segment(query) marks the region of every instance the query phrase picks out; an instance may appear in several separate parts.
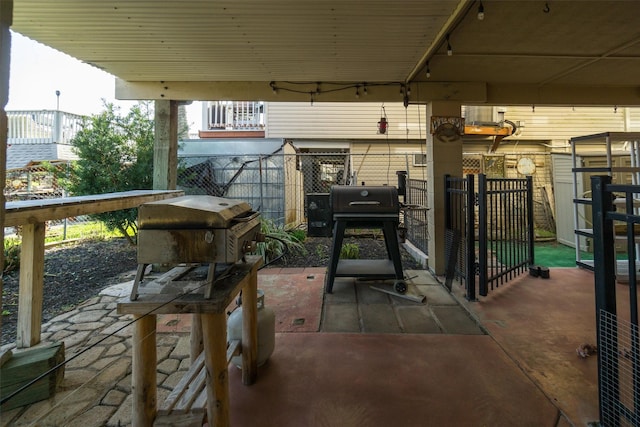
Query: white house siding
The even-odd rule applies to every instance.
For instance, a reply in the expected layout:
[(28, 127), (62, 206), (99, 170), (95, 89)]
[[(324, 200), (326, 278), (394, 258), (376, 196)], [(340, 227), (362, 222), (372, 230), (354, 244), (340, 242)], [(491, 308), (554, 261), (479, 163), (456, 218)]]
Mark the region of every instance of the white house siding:
[(524, 124), (517, 134), (504, 140), (512, 142), (527, 140), (545, 140), (556, 146), (562, 143), (566, 143), (570, 138), (580, 136), (606, 132), (640, 131), (640, 108), (620, 107), (616, 110), (612, 107), (550, 107), (536, 106), (535, 110), (530, 106), (510, 106), (506, 108), (505, 119), (515, 122), (520, 122)]
[(626, 113), (627, 117), (627, 127), (624, 131), (640, 131), (640, 108), (625, 108)]
[[(326, 103), (316, 102), (313, 106), (309, 103), (266, 103), (266, 137), (289, 138), (328, 139), (407, 140), (416, 139), (425, 140), (427, 127), (425, 105), (409, 105), (406, 110), (401, 102), (384, 104), (384, 112), (381, 103)], [(514, 143), (520, 141), (544, 141), (557, 147), (573, 137), (611, 131), (640, 131), (640, 107), (586, 107), (508, 106), (503, 108), (505, 119), (524, 125), (515, 135), (505, 139), (505, 143)], [(377, 123), (385, 113), (389, 123), (387, 135), (377, 134)]]
[(408, 178), (421, 179), (426, 179), (426, 166), (415, 166), (413, 156), (425, 153), (425, 145), (416, 142), (389, 144), (374, 140), (364, 141), (352, 142), (351, 153), (352, 171), (357, 174), (357, 181), (358, 185), (364, 184), (369, 186), (378, 185), (391, 185), (396, 186), (398, 182), (396, 171), (408, 171)]
[[(425, 139), (425, 105), (409, 105), (406, 111), (402, 103), (328, 103), (316, 102), (313, 106), (308, 103), (302, 103), (268, 102), (266, 106), (266, 129), (265, 134), (266, 138), (337, 139), (371, 139), (375, 140), (400, 139)], [(386, 134), (378, 134), (377, 124), (385, 114), (388, 122), (388, 130)]]

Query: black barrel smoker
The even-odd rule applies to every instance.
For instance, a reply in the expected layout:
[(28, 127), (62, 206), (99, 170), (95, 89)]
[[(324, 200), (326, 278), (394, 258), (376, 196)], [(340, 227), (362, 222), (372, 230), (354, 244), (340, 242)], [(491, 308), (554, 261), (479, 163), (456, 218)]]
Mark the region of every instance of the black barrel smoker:
[[(405, 293), (407, 288), (404, 279), (397, 235), (399, 220), (400, 207), (397, 188), (390, 186), (332, 186), (330, 193), (330, 205), (334, 222), (333, 233), (333, 241), (329, 267), (326, 279), (326, 293), (332, 293), (335, 277), (351, 277), (371, 279), (395, 279), (394, 288), (398, 293)], [(382, 229), (384, 236), (388, 259), (384, 260), (356, 259), (339, 259), (346, 228)]]

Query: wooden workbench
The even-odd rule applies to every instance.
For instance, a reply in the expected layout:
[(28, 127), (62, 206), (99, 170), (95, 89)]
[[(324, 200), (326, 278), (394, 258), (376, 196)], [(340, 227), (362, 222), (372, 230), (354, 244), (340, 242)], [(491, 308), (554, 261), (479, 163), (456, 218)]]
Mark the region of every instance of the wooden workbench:
[[(201, 339), (205, 357), (207, 398), (206, 406), (209, 426), (226, 427), (230, 426), (229, 413), (229, 395), (227, 345), (227, 318), (226, 309), (242, 289), (243, 322), (241, 348), (242, 356), (242, 381), (247, 385), (254, 383), (257, 376), (257, 272), (262, 263), (262, 258), (258, 256), (246, 256), (246, 262), (238, 262), (228, 277), (215, 281), (212, 291), (212, 298), (206, 299), (203, 292), (182, 294), (164, 293), (141, 293), (136, 300), (124, 299), (117, 304), (118, 312), (122, 314), (133, 314), (135, 318), (132, 347), (132, 423), (134, 427), (151, 426), (156, 416), (157, 408), (157, 386), (156, 375), (157, 369), (156, 332), (157, 314), (192, 313), (199, 316), (199, 322), (194, 317), (192, 333), (192, 341)], [(194, 349), (192, 345), (191, 361), (195, 359)], [(153, 283), (144, 286), (153, 288)]]
[(16, 343), (17, 347), (30, 347), (40, 342), (42, 315), (44, 268), (45, 222), (51, 220), (57, 220), (70, 217), (135, 208), (144, 203), (183, 195), (183, 191), (169, 190), (134, 190), (130, 191), (52, 199), (9, 202), (5, 203), (5, 216), (4, 227), (22, 226), (21, 260), (20, 268), (17, 336)]

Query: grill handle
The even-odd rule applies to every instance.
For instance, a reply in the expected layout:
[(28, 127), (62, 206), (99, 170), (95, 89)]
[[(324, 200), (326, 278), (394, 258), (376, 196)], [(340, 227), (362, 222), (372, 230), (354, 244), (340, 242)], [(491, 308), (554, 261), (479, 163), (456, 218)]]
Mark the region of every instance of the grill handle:
[(353, 202), (349, 202), (349, 206), (355, 206), (372, 205), (376, 205), (374, 206), (380, 205), (380, 202), (378, 201), (351, 201)]
[(258, 212), (250, 212), (252, 213), (248, 216), (244, 217), (237, 217), (233, 218), (232, 222), (239, 222), (237, 223), (244, 222), (248, 222), (259, 216), (261, 214)]

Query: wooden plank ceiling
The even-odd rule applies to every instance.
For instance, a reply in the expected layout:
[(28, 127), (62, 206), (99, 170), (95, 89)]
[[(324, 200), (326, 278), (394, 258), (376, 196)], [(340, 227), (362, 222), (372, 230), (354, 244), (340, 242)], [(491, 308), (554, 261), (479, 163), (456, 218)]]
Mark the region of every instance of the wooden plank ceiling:
[[(173, 82), (207, 91), (221, 82), (227, 83), (227, 98), (247, 98), (247, 87), (269, 89), (253, 97), (268, 98), (271, 81), (282, 87), (289, 81), (306, 93), (320, 86), (320, 91), (351, 84), (416, 83), (439, 84), (474, 83), (482, 86), (487, 103), (495, 94), (521, 102), (532, 102), (541, 89), (554, 88), (579, 101), (581, 91), (619, 96), (622, 104), (640, 104), (640, 1), (537, 1), (400, 0), (394, 1), (314, 0), (55, 0), (14, 0), (13, 30), (113, 74), (132, 92), (144, 82), (161, 85)], [(484, 20), (478, 19), (477, 13), (482, 4)], [(174, 98), (181, 96), (178, 90), (167, 96)], [(194, 96), (192, 91), (184, 91), (183, 95)], [(286, 94), (280, 93), (280, 100), (287, 100)], [(453, 55), (446, 54), (449, 45)]]

